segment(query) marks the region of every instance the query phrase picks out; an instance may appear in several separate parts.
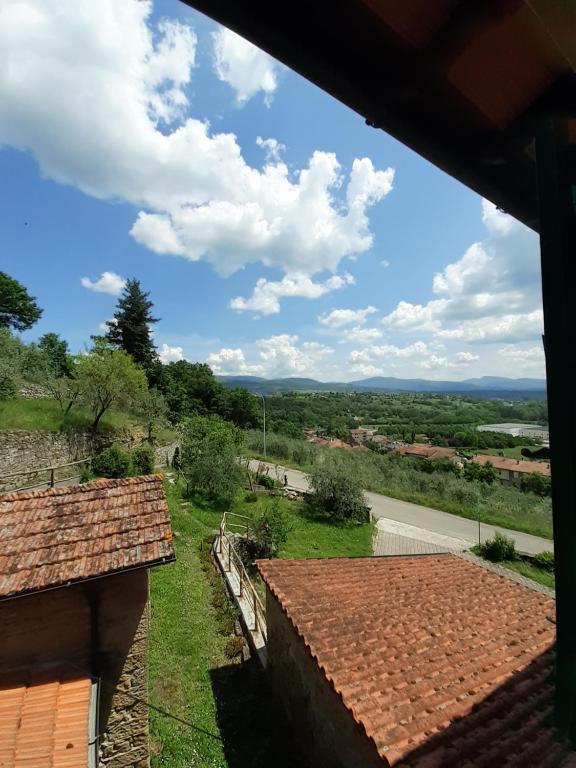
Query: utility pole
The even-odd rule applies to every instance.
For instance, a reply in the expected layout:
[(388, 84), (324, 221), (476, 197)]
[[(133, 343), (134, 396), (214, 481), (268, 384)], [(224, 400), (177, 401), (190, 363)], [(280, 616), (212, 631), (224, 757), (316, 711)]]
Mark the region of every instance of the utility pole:
[(265, 398), (262, 393), (261, 396), (263, 404), (263, 446), (264, 458), (267, 459), (266, 440), (266, 417)]

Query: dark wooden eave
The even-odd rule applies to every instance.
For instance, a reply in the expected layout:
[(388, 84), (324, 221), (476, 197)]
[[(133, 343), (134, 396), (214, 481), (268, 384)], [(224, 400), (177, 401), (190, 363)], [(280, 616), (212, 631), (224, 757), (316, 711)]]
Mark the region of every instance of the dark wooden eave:
[(571, 0), (340, 0), (317, 2), (297, 0), (281, 4), (258, 0), (183, 0), (242, 35), (362, 115), (371, 126), (381, 128), (460, 181), (534, 229), (538, 230), (538, 208), (533, 138), (535, 120), (544, 113), (575, 115), (576, 3)]

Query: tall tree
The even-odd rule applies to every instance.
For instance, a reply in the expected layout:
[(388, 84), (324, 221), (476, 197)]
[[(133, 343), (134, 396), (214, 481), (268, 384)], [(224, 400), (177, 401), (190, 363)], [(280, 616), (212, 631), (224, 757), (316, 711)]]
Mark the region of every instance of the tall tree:
[(34, 297), (30, 296), (24, 286), (4, 272), (0, 272), (0, 328), (12, 328), (18, 331), (23, 331), (32, 327), (39, 320), (43, 310), (39, 308)]
[(150, 326), (159, 320), (151, 315), (153, 304), (149, 297), (149, 293), (142, 290), (140, 283), (137, 279), (129, 279), (126, 283), (123, 293), (119, 300), (113, 320), (108, 322), (107, 341), (128, 353), (136, 363), (140, 365), (148, 374), (153, 372), (158, 362), (158, 356), (151, 338)]
[(50, 371), (55, 377), (69, 376), (71, 373), (71, 361), (67, 342), (59, 337), (58, 334), (50, 332), (45, 334), (39, 339), (38, 348), (45, 358)]

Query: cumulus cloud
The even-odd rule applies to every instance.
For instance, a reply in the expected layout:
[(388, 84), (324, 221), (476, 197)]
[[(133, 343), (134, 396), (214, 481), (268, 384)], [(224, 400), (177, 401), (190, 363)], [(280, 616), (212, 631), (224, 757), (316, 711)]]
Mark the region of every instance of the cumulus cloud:
[(171, 362), (176, 362), (185, 359), (182, 346), (169, 346), (168, 344), (164, 343), (159, 353), (159, 357), (162, 363), (167, 364)]
[(542, 321), (538, 243), (536, 235), (511, 217), (501, 212), (485, 199), (482, 203), (482, 218), (487, 230), (485, 239), (470, 246), (459, 260), (449, 264), (433, 278), (432, 290), (436, 297), (424, 305), (402, 301), (382, 320), (386, 327), (406, 332), (429, 332), (443, 339), (456, 339), (472, 343), (536, 338), (542, 331)]
[(241, 106), (258, 93), (262, 91), (266, 105), (269, 106), (277, 86), (277, 73), (279, 66), (276, 61), (263, 51), (231, 30), (222, 27), (213, 33), (213, 49), (214, 69), (219, 79), (227, 84), (235, 91), (237, 103)]
[(278, 164), (281, 160), (281, 154), (286, 150), (286, 146), (273, 138), (264, 139), (259, 136), (256, 139), (256, 144), (264, 150), (265, 154), (266, 162), (273, 164)]
[(368, 315), (375, 313), (377, 309), (371, 305), (363, 309), (334, 309), (318, 318), (320, 323), (331, 328), (340, 328), (346, 325), (355, 324), (363, 324)]
[(427, 344), (421, 341), (418, 341), (402, 348), (392, 344), (378, 345), (372, 345), (360, 350), (353, 350), (350, 354), (350, 362), (355, 365), (359, 363), (364, 364), (373, 364), (374, 361), (398, 358), (412, 358), (416, 356), (421, 356), (429, 354), (429, 348)]
[(366, 344), (377, 340), (381, 338), (383, 334), (378, 328), (364, 328), (360, 326), (356, 326), (350, 329), (345, 329), (342, 334), (341, 344), (348, 342), (353, 343)]
[(329, 292), (342, 288), (346, 285), (353, 284), (354, 280), (353, 275), (345, 274), (344, 276), (334, 275), (323, 282), (315, 282), (308, 276), (301, 274), (296, 274), (289, 276), (285, 276), (281, 281), (269, 281), (264, 278), (258, 280), (250, 298), (236, 297), (230, 301), (230, 307), (238, 311), (245, 311), (250, 310), (265, 315), (276, 314), (280, 312), (280, 299), (286, 297), (298, 297), (310, 299), (315, 299)]
[(82, 277), (81, 282), (82, 286), (95, 292), (108, 294), (116, 296), (120, 294), (126, 283), (126, 279), (113, 272), (104, 271), (98, 279), (92, 280), (87, 277)]
[(317, 364), (333, 354), (334, 350), (327, 346), (314, 342), (306, 342), (300, 343), (298, 335), (281, 334), (267, 338), (257, 340), (253, 346), (252, 355), (253, 361), (247, 361), (244, 350), (240, 348), (230, 349), (224, 348), (208, 356), (207, 362), (217, 374), (252, 374), (270, 377), (277, 377), (305, 375), (318, 375)]
[[(61, 0), (48, 4), (41, 0), (3, 0), (0, 42), (4, 65), (0, 74), (0, 143), (34, 154), (45, 177), (73, 186), (96, 198), (130, 203), (140, 209), (130, 232), (136, 241), (155, 252), (210, 262), (221, 275), (229, 275), (253, 261), (280, 268), (286, 274), (315, 274), (325, 269), (335, 274), (342, 259), (365, 251), (373, 245), (367, 211), (392, 190), (393, 169), (377, 170), (368, 158), (356, 159), (347, 174), (332, 153), (315, 151), (304, 168), (289, 173), (287, 166), (271, 157), (261, 171), (247, 164), (234, 134), (213, 132), (207, 122), (190, 116), (187, 92), (196, 55), (196, 36), (188, 25), (168, 20), (155, 27), (151, 20), (152, 2), (137, 0), (98, 0)], [(263, 149), (273, 150), (270, 137)]]
[(506, 346), (498, 350), (498, 353), (506, 358), (515, 362), (530, 363), (543, 363), (545, 358), (543, 348), (539, 346), (534, 346), (527, 348), (518, 348), (512, 345), (506, 345)]

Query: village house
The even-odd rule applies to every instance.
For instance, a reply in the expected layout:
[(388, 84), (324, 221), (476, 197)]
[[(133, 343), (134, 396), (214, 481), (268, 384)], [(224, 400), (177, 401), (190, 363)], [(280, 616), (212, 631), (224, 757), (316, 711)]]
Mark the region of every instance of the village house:
[(395, 766), (406, 768), (432, 768), (436, 766), (506, 766), (510, 768), (576, 766), (576, 755), (556, 740), (549, 718), (552, 708), (555, 629), (555, 600), (550, 596), (460, 556), (444, 555), (258, 561), (258, 567), (266, 586), (268, 674), (272, 686), (284, 704), (302, 749), (314, 768), (381, 768)]
[(513, 458), (490, 455), (479, 454), (473, 457), (472, 461), (478, 464), (484, 465), (489, 463), (493, 466), (500, 481), (504, 484), (519, 484), (523, 476), (533, 473), (538, 473), (550, 478), (550, 466), (549, 462), (543, 461), (519, 460)]
[(32, 492), (10, 493), (0, 497), (0, 624), (2, 636), (0, 647), (0, 767), (5, 768), (86, 768), (98, 765), (108, 768), (144, 768), (149, 765), (147, 663), (150, 568), (175, 559), (170, 521), (160, 475), (115, 480), (107, 479), (80, 485)]
[(373, 438), (372, 437), (376, 431), (375, 429), (369, 429), (360, 427), (356, 428), (350, 429), (350, 437), (353, 442), (357, 444), (362, 444)]

